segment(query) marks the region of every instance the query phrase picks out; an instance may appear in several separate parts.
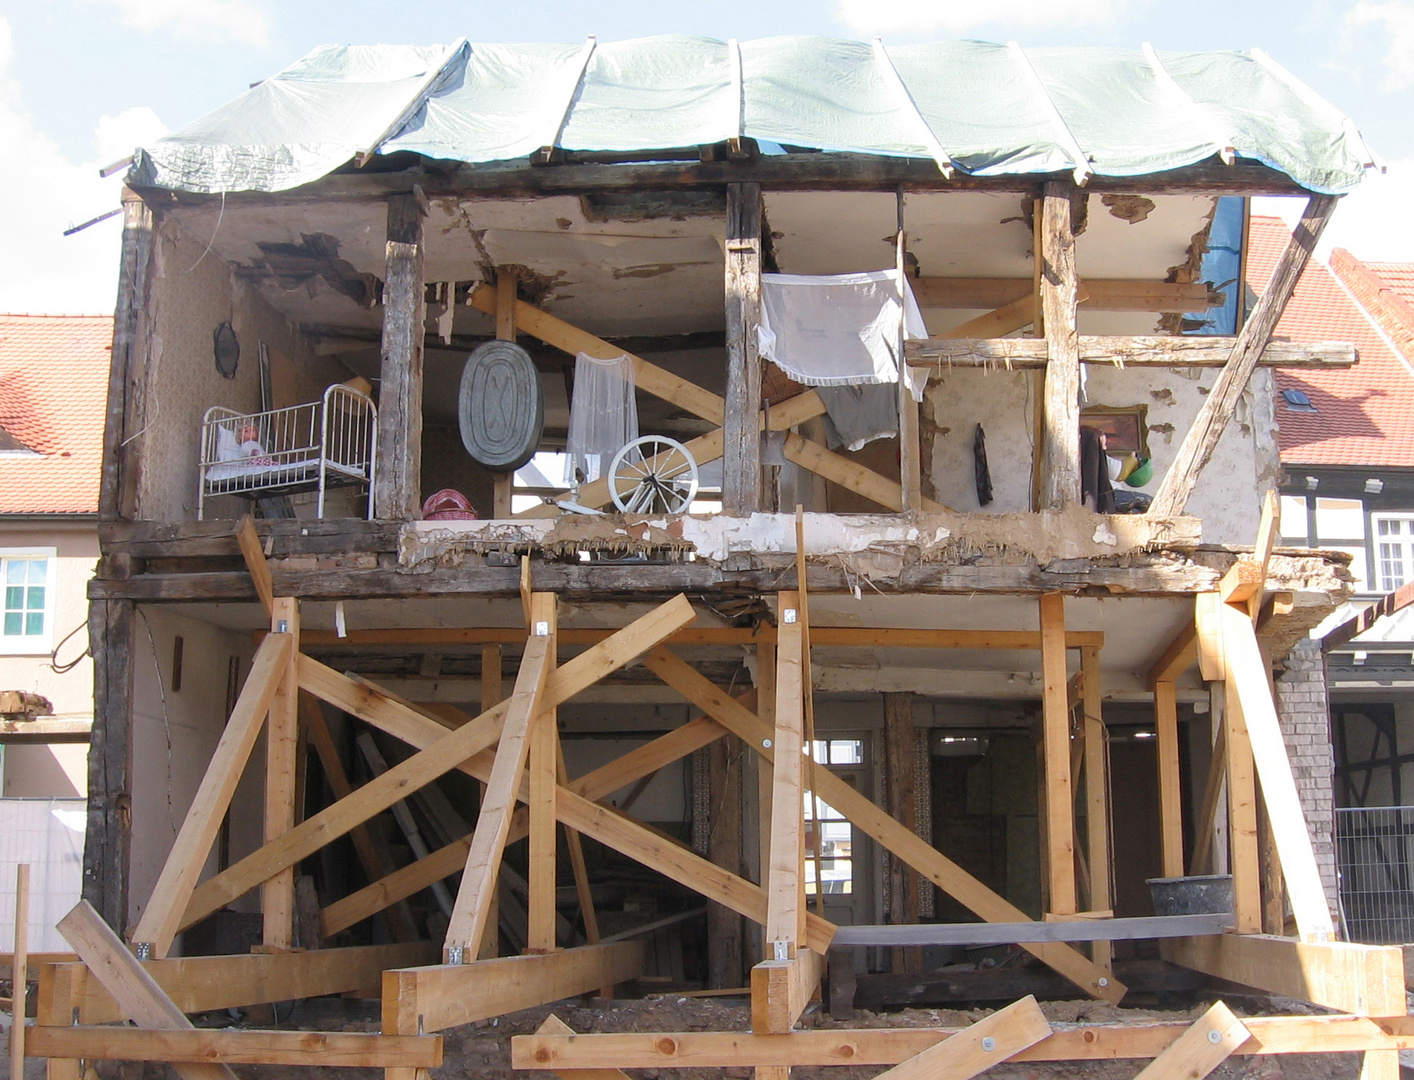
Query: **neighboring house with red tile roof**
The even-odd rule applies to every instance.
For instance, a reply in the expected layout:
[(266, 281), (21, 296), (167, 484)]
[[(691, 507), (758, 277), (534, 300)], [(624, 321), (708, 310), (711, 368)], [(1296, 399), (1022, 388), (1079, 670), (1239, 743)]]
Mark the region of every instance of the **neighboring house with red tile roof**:
[(61, 674), (50, 662), (57, 647), (59, 667), (85, 653), (87, 642), (87, 585), (98, 558), (97, 513), (113, 317), (0, 314), (0, 605), (0, 690), (23, 690), (43, 696), (53, 705), (53, 715), (30, 722), (0, 718), (0, 795), (8, 797), (85, 796), (87, 788), (87, 743), (93, 715), (92, 662), (86, 658)]

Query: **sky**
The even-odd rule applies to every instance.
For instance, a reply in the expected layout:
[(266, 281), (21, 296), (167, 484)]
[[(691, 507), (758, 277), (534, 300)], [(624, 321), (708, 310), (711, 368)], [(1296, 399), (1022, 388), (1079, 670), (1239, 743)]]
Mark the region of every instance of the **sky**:
[[(111, 313), (116, 284), (121, 219), (114, 217), (67, 238), (62, 232), (117, 207), (122, 175), (100, 180), (98, 170), (167, 132), (179, 129), (322, 43), (449, 43), (462, 36), (477, 41), (612, 40), (670, 32), (743, 39), (802, 33), (906, 43), (959, 37), (1030, 45), (1097, 45), (1136, 48), (1148, 41), (1159, 51), (1261, 48), (1354, 121), (1387, 170), (1341, 202), (1322, 247), (1342, 246), (1372, 261), (1414, 261), (1414, 0), (1034, 0), (771, 0), (652, 0), (477, 0), (418, 0), (14, 0), (0, 0), (0, 129), (8, 160), (0, 175), (0, 311)], [(1279, 201), (1263, 200), (1258, 212), (1293, 213)]]

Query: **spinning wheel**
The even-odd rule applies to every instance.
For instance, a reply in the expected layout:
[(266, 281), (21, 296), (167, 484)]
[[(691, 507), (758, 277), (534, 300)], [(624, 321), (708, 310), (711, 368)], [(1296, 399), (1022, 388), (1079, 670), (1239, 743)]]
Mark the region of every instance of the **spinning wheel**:
[(650, 435), (635, 439), (620, 449), (613, 459), (608, 474), (612, 501), (620, 512), (646, 514), (656, 513), (675, 514), (684, 512), (691, 503), (699, 487), (697, 463), (690, 452), (679, 442), (665, 436)]

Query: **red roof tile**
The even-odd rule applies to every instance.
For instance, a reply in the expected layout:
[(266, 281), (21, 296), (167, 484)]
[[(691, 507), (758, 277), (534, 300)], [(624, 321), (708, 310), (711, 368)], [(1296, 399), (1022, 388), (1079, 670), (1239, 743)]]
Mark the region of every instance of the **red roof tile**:
[(70, 513), (88, 515), (97, 511), (113, 319), (109, 316), (0, 315), (0, 430), (9, 436), (4, 445), (22, 444), (27, 450), (0, 450), (0, 514)]
[[(1343, 249), (1334, 251), (1330, 268), (1312, 259), (1303, 274), (1276, 330), (1277, 337), (1297, 341), (1348, 341), (1358, 348), (1359, 362), (1348, 370), (1278, 370), (1277, 388), (1305, 391), (1317, 412), (1292, 412), (1279, 396), (1276, 409), (1282, 462), (1297, 465), (1376, 465), (1414, 468), (1414, 317), (1403, 327), (1397, 309), (1409, 306), (1394, 288)], [(1261, 293), (1291, 234), (1277, 218), (1252, 217), (1248, 259), (1248, 279)]]

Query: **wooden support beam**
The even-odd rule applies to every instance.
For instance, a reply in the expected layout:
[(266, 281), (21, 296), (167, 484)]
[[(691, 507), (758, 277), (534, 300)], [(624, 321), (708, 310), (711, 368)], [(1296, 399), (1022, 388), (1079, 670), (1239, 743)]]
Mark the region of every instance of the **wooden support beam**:
[[(910, 865), (981, 918), (990, 922), (1029, 922), (1024, 913), (907, 829), (828, 769), (820, 769), (816, 777), (820, 797), (844, 814), (855, 827)], [(644, 664), (659, 678), (743, 740), (766, 761), (775, 762), (779, 747), (763, 745), (774, 737), (772, 730), (670, 651), (659, 647), (645, 655)], [(1107, 972), (1065, 944), (1027, 945), (1028, 951), (1094, 997), (1118, 1003), (1126, 989)]]
[[(298, 786), (299, 706), (298, 670), (295, 649), (291, 647), (270, 705), (266, 730), (266, 755), (263, 840), (268, 844), (294, 828), (296, 816), (296, 794)], [(281, 950), (294, 946), (295, 886), (295, 868), (291, 866), (283, 869), (261, 885), (262, 943)], [(271, 632), (288, 634), (292, 643), (299, 639), (300, 611), (298, 600), (278, 596), (271, 602)]]
[[(549, 708), (531, 711), (527, 730), (528, 752), (524, 763), (529, 765), (528, 923), (526, 952), (552, 952), (556, 949), (557, 878), (555, 801), (558, 784), (559, 742), (556, 710)], [(549, 639), (541, 683), (556, 664), (556, 595), (537, 592), (531, 599), (531, 627), (537, 636), (543, 628)], [(503, 808), (495, 800), (501, 793), (489, 782), (482, 812), (503, 813), (502, 824), (508, 828), (510, 812), (515, 808), (514, 789), (520, 777), (520, 768), (505, 783)], [(515, 712), (516, 695), (520, 692), (521, 682), (519, 676), (500, 745), (505, 748)], [(482, 941), (485, 920), (469, 934), (466, 944)], [(475, 834), (463, 882), (472, 871), (472, 861), (478, 849)], [(491, 867), (488, 875), (494, 885), (498, 868)], [(462, 944), (461, 940), (451, 938), (449, 928), (449, 944)], [(499, 864), (502, 848), (495, 851), (495, 861)], [(483, 817), (478, 817), (477, 832), (481, 830)], [(524, 655), (520, 671), (526, 671)]]
[[(743, 750), (736, 739), (715, 739), (708, 748), (710, 801), (707, 857), (713, 862), (737, 874), (743, 874), (742, 843), (742, 792)], [(710, 904), (707, 915), (708, 941), (708, 988), (717, 989), (741, 986), (744, 974), (743, 951), (744, 925), (741, 914), (720, 905)], [(725, 730), (710, 720), (704, 721), (725, 734)]]
[[(1128, 311), (1184, 314), (1214, 307), (1214, 293), (1207, 283), (1173, 283), (1160, 281), (1086, 278), (1078, 283), (1089, 295), (1084, 308), (1094, 311)], [(993, 309), (1035, 297), (1033, 278), (976, 278), (923, 276), (909, 279), (916, 299), (923, 310), (958, 309)]]
[(1058, 509), (1081, 500), (1080, 469), (1080, 351), (1077, 324), (1077, 284), (1073, 222), (1077, 209), (1083, 206), (1085, 195), (1068, 182), (1052, 180), (1046, 184), (1041, 217), (1041, 299), (1048, 359), (1044, 391), (1044, 426), (1042, 434), (1042, 509)]
[(1253, 752), (1240, 699), (1232, 682), (1223, 683), (1229, 846), (1229, 865), (1233, 880), (1234, 898), (1234, 928), (1238, 934), (1260, 933), (1261, 928), (1260, 872), (1256, 818), (1256, 788)]
[[(1001, 368), (1038, 371), (1048, 366), (1046, 342), (1034, 338), (986, 337), (985, 332), (1027, 325), (1034, 300), (1027, 299), (1024, 309), (1009, 306), (981, 317), (993, 325), (978, 328), (981, 332), (966, 336), (962, 325), (946, 335), (908, 343), (906, 353), (911, 360), (936, 365), (937, 371), (929, 378), (941, 378), (949, 367)], [(1143, 368), (1222, 368), (1230, 357), (1236, 338), (1213, 336), (1079, 336), (1080, 363)], [(1258, 367), (1340, 369), (1352, 367), (1358, 359), (1354, 346), (1343, 342), (1316, 342), (1298, 343), (1271, 341), (1258, 359)], [(1010, 312), (1012, 317), (1002, 322), (1004, 312)]]
[[(788, 432), (785, 437), (784, 456), (793, 463), (819, 476), (866, 498), (889, 510), (902, 513), (904, 506), (903, 488), (900, 483), (889, 479), (848, 458), (827, 449), (816, 442), (793, 432)], [(950, 512), (948, 507), (934, 500), (922, 498), (919, 509), (931, 513)]]
[(377, 1067), (400, 1066), (423, 1069), (442, 1065), (442, 1036), (385, 1035), (374, 1032), (316, 1032), (312, 1031), (227, 1029), (157, 1030), (102, 1026), (39, 1027), (34, 1030), (31, 1056), (177, 1063), (211, 1063), (270, 1066)]
[(130, 910), (133, 750), (133, 690), (137, 671), (136, 604), (130, 600), (94, 600), (89, 603), (88, 640), (93, 659), (93, 723), (89, 741), (87, 779), (87, 822), (83, 853), (82, 894), (106, 918), (118, 925), (126, 925)]
[(154, 212), (137, 193), (125, 187), (120, 195), (123, 213), (120, 267), (103, 437), (103, 451), (98, 510), (102, 521), (137, 518), (144, 442), (139, 436), (146, 431), (147, 343), (151, 310), (148, 306), (150, 284), (154, 275), (156, 222)]
[[(269, 634), (257, 648), (252, 667), (201, 781), (133, 936), (134, 942), (151, 944), (153, 958), (164, 958), (182, 924), (182, 918), (243, 770), (294, 651), (292, 634)], [(268, 879), (268, 874), (251, 885)]]
[[(581, 839), (578, 833), (572, 829), (565, 827), (566, 849), (570, 861), (582, 920), (585, 939), (588, 944), (597, 944), (600, 940), (598, 920)], [(563, 751), (563, 745), (556, 734), (557, 784), (568, 787), (568, 776)], [(612, 987), (601, 988), (600, 997), (612, 998)]]
[[(183, 1013), (206, 1012), (302, 998), (340, 994), (376, 985), (383, 970), (429, 962), (436, 957), (437, 947), (428, 941), (408, 944), (367, 946), (299, 952), (175, 958), (145, 962), (143, 967)], [(105, 1024), (130, 1018), (128, 1013), (99, 982), (89, 977), (88, 969), (81, 962), (49, 965), (40, 973), (40, 1000), (54, 1023), (72, 1023), (72, 1009), (78, 1009), (80, 1024)]]
[(758, 1033), (789, 1033), (818, 989), (824, 965), (824, 956), (802, 946), (794, 957), (787, 959), (767, 959), (751, 968), (751, 996), (752, 1030)]
[(385, 1033), (432, 1032), (581, 994), (601, 986), (630, 981), (640, 975), (644, 949), (641, 941), (623, 941), (561, 950), (554, 953), (497, 958), (459, 965), (446, 965), (385, 971), (383, 978), (383, 1029)]
[(1137, 1076), (1135, 1080), (1203, 1080), (1249, 1039), (1249, 1031), (1220, 1000), (1212, 1006), (1182, 1035), (1159, 1055)]
[[(908, 830), (916, 832), (917, 813), (915, 784), (916, 760), (916, 732), (914, 720), (914, 696), (911, 692), (883, 693), (885, 770), (888, 809), (892, 817)], [(890, 878), (890, 901), (889, 922), (896, 924), (910, 924), (919, 921), (920, 893), (918, 872), (897, 858), (889, 860)], [(894, 950), (892, 971), (899, 974), (922, 971), (922, 956), (918, 949)]]
[(1401, 1056), (1399, 1050), (1366, 1050), (1362, 1056), (1359, 1080), (1401, 1080)]
[(760, 321), (763, 210), (760, 184), (751, 183), (727, 185), (725, 272), (727, 345), (727, 380), (723, 436), (723, 512), (741, 516), (761, 510), (761, 473), (759, 419), (761, 407), (761, 365), (756, 332)]
[(1067, 675), (1066, 664), (1064, 598), (1061, 593), (1046, 593), (1039, 598), (1040, 622), (1042, 641), (1043, 698), (1044, 830), (1046, 840), (1044, 862), (1049, 890), (1049, 912), (1068, 915), (1078, 910), (1075, 868), (1073, 790), (1070, 762), (1070, 712), (1066, 696)]
[(1258, 359), (1266, 347), (1308, 261), (1338, 201), (1338, 196), (1313, 195), (1290, 241), (1279, 260), (1268, 285), (1239, 334), (1230, 357), (1198, 413), (1159, 486), (1148, 513), (1157, 516), (1181, 515), (1204, 467), (1210, 459), (1247, 386)]
[[(1100, 666), (1100, 650), (1092, 645), (1081, 648), (1082, 701), (1086, 819), (1086, 852), (1090, 871), (1088, 900), (1091, 910), (1109, 909), (1112, 903), (1110, 832), (1111, 828), (1108, 730), (1102, 715), (1103, 697)], [(1100, 967), (1112, 971), (1112, 949), (1106, 944), (1097, 942), (1092, 947), (1092, 959)]]
[(376, 518), (407, 521), (417, 518), (420, 508), (423, 409), (423, 361), (425, 318), (424, 263), (424, 201), (418, 192), (390, 196), (387, 201), (386, 264), (383, 292), (383, 315), (375, 485), (372, 494)]
[(28, 932), (30, 901), (30, 864), (20, 862), (16, 867), (16, 884), (13, 910), (13, 952), (11, 956), (11, 995), (10, 1004), (11, 1022), (9, 1039), (10, 1077), (19, 1080), (24, 1077), (24, 1059), (26, 1055), (26, 1005), (28, 993)]
[(1178, 724), (1175, 686), (1173, 682), (1162, 681), (1155, 684), (1154, 697), (1156, 732), (1155, 740), (1158, 770), (1162, 877), (1178, 877), (1184, 874), (1182, 798), (1180, 775)]
[(271, 572), (252, 517), (247, 513), (240, 518), (236, 528), (236, 536), (239, 549), (251, 577), (257, 596), (268, 617), (274, 618), (274, 593)]
[[(517, 334), (515, 311), (519, 276), (514, 267), (500, 266), (496, 270), (495, 319), (496, 339), (515, 343)], [(499, 520), (509, 519), (512, 515), (512, 502), (514, 473), (493, 473), (493, 518)]]
[[(518, 789), (529, 756), (531, 727), (544, 705), (543, 692), (554, 657), (553, 626), (547, 622), (544, 633), (533, 633), (526, 645), (513, 693), (508, 701), (495, 758), (468, 855), (451, 921), (445, 939), (451, 963), (461, 963), (466, 950), (478, 950), (490, 912), (490, 899), (496, 889), (500, 864)], [(434, 754), (437, 744), (421, 753)], [(553, 948), (553, 921), (549, 929)]]
[[(627, 1074), (616, 1068), (603, 1068), (590, 1070), (565, 1070), (558, 1073), (562, 1080), (632, 1080)], [(537, 1034), (574, 1035), (572, 1029), (555, 1015), (551, 1013), (537, 1030)]]
[(969, 1080), (1049, 1037), (1053, 1031), (1033, 996), (1028, 995), (879, 1075), (882, 1080)]
[(768, 909), (766, 940), (776, 959), (790, 958), (804, 941), (803, 838), (801, 811), (804, 782), (804, 695), (809, 692), (803, 681), (805, 659), (804, 620), (797, 592), (781, 592), (777, 601), (780, 621), (777, 651), (777, 685), (774, 738), (775, 762), (773, 785), (769, 871), (767, 883)]
[(1211, 755), (1200, 808), (1195, 823), (1195, 844), (1189, 867), (1189, 874), (1197, 875), (1209, 872), (1220, 803), (1225, 789), (1227, 763), (1226, 758), (1226, 726), (1218, 723), (1216, 736), (1211, 745)]
[[(86, 966), (120, 1004), (139, 1028), (191, 1030), (193, 1026), (184, 1013), (162, 990), (118, 937), (87, 902), (82, 900), (56, 926), (83, 960)], [(202, 1063), (173, 1063), (174, 1069), (183, 1080), (236, 1080), (234, 1073), (225, 1065)]]
[(1161, 942), (1163, 959), (1223, 979), (1350, 1014), (1362, 1016), (1403, 1016), (1406, 1010), (1402, 952), (1398, 947), (1372, 946), (1338, 942), (1308, 943), (1258, 934), (1227, 934), (1216, 936), (1172, 939)]
[(1174, 682), (1197, 661), (1197, 643), (1195, 623), (1189, 620), (1180, 630), (1165, 648), (1158, 658), (1150, 667), (1147, 680), (1149, 689), (1152, 693), (1157, 682)]

